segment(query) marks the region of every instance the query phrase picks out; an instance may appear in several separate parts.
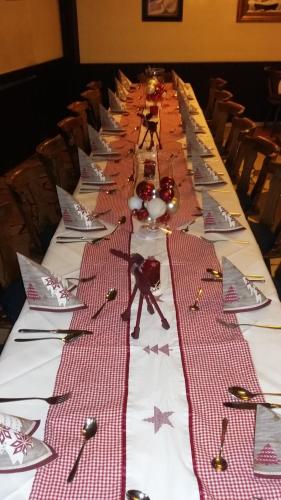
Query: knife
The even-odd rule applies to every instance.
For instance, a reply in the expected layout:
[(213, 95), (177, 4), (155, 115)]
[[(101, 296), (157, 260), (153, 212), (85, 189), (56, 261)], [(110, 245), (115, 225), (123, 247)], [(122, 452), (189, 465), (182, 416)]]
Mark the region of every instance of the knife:
[(53, 333), (62, 334), (67, 334), (71, 333), (78, 334), (91, 334), (94, 332), (86, 330), (66, 329), (19, 329), (18, 332), (21, 333), (50, 333), (55, 334)]
[(251, 410), (256, 409), (258, 405), (261, 405), (267, 408), (271, 408), (272, 409), (277, 408), (281, 408), (281, 404), (268, 403), (264, 402), (263, 403), (247, 402), (225, 402), (222, 404), (226, 407), (236, 409), (242, 409)]

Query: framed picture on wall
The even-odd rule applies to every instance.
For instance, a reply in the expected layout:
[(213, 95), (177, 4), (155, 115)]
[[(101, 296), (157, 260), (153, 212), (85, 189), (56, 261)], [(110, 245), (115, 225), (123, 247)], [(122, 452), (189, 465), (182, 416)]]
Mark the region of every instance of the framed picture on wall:
[(182, 21), (183, 5), (183, 0), (142, 0), (142, 21)]
[(240, 22), (281, 22), (281, 0), (238, 0), (237, 21)]

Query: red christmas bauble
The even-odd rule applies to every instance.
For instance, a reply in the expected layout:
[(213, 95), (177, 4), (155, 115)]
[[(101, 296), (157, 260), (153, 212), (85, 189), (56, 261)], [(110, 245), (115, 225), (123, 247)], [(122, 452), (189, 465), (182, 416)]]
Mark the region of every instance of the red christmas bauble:
[(136, 216), (137, 214), (137, 219), (141, 221), (142, 221), (146, 220), (149, 215), (147, 210), (144, 208), (140, 208), (142, 209), (138, 210)]
[(160, 187), (163, 188), (173, 188), (175, 184), (175, 182), (173, 178), (168, 176), (166, 176), (160, 179)]
[(151, 182), (143, 181), (137, 185), (136, 190), (138, 197), (145, 201), (149, 201), (151, 200), (153, 196), (153, 192), (155, 188), (153, 184)]
[(174, 191), (172, 188), (166, 187), (160, 189), (159, 194), (160, 198), (167, 203), (171, 201), (173, 199), (174, 195)]

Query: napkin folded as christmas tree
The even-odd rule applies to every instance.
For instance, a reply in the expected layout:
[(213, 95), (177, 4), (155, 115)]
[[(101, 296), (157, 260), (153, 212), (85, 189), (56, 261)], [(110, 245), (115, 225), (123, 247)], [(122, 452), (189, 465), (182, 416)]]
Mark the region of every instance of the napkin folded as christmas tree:
[(46, 311), (52, 311), (56, 312), (71, 311), (84, 308), (87, 306), (73, 295), (67, 287), (63, 285), (62, 281), (43, 266), (18, 253), (17, 255), (27, 299), (30, 309)]
[(266, 297), (260, 289), (255, 286), (253, 282), (248, 280), (246, 276), (227, 258), (223, 256), (222, 261), (223, 285), (223, 312), (240, 312), (258, 309), (270, 304), (271, 300)]
[(103, 185), (107, 185), (115, 183), (113, 179), (105, 175), (102, 170), (97, 167), (93, 161), (82, 149), (78, 148), (78, 151), (80, 170), (82, 184)]
[(202, 205), (204, 224), (204, 232), (230, 232), (245, 229), (243, 225), (234, 217), (230, 215), (228, 211), (217, 202), (210, 194), (206, 192), (202, 192)]
[(125, 105), (122, 102), (115, 93), (113, 93), (109, 88), (108, 91), (109, 106), (112, 113), (121, 114), (126, 113)]
[(104, 107), (101, 103), (99, 106), (100, 113), (101, 125), (103, 131), (109, 131), (112, 133), (116, 133), (120, 134), (125, 132), (124, 128), (121, 127), (118, 123)]
[(254, 474), (258, 476), (264, 476), (274, 478), (281, 477), (281, 415), (272, 410), (260, 405), (258, 405), (256, 412), (255, 434), (254, 445), (254, 462), (253, 464)]
[(124, 86), (122, 84), (116, 77), (115, 80), (116, 93), (118, 97), (121, 101), (126, 101), (128, 93), (128, 92)]
[(225, 184), (225, 181), (199, 156), (193, 155), (192, 158), (192, 163), (194, 174), (194, 183), (197, 187), (197, 185), (212, 185)]
[(95, 231), (107, 229), (106, 228), (103, 223), (90, 211), (73, 198), (70, 194), (58, 186), (57, 187), (57, 191), (61, 210), (64, 224), (66, 229), (71, 229), (81, 231)]
[(21, 472), (38, 468), (48, 463), (57, 457), (56, 452), (48, 445), (44, 442), (32, 437), (32, 435), (39, 425), (39, 421), (35, 421), (2, 413), (0, 413), (0, 473), (6, 473)]
[(133, 86), (133, 85), (129, 78), (119, 69), (118, 72), (119, 81), (120, 81), (123, 86), (124, 86), (127, 91), (131, 91), (130, 90)]

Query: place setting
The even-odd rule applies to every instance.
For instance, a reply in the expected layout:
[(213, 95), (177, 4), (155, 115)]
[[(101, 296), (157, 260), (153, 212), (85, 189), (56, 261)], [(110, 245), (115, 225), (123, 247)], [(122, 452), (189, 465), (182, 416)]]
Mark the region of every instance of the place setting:
[(122, 156), (119, 152), (114, 150), (102, 137), (100, 133), (98, 132), (92, 127), (88, 124), (89, 141), (90, 139), (91, 151), (90, 158), (96, 161), (121, 160)]

